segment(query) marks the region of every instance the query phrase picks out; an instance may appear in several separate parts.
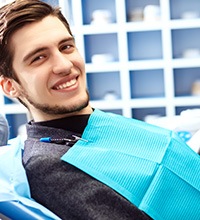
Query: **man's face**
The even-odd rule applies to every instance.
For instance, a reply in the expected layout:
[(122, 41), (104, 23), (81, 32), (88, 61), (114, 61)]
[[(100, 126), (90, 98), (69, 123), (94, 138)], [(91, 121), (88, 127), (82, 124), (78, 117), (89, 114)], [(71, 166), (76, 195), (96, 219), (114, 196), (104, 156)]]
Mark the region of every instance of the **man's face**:
[(48, 16), (40, 21), (26, 25), (14, 33), (11, 39), (11, 42), (13, 54), (13, 68), (20, 82), (18, 86), (19, 94), (19, 98), (26, 103), (33, 116), (36, 121), (49, 120), (68, 115), (79, 113), (85, 109), (89, 109), (88, 104), (89, 98), (86, 89), (85, 65), (83, 60), (76, 48), (73, 37), (71, 36), (66, 28), (58, 18), (52, 16)]

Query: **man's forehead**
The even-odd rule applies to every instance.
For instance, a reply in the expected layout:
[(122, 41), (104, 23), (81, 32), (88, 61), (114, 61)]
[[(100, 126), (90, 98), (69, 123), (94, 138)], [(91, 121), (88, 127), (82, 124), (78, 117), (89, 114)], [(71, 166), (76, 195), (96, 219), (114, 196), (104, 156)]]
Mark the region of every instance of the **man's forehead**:
[(35, 40), (39, 39), (43, 37), (45, 38), (45, 37), (49, 40), (51, 40), (49, 35), (48, 34), (54, 35), (55, 37), (58, 35), (58, 31), (59, 33), (63, 33), (63, 35), (67, 35), (71, 36), (68, 30), (64, 24), (56, 17), (52, 16), (48, 16), (43, 19), (39, 21), (33, 22), (25, 25), (19, 29), (14, 32), (12, 37), (10, 38), (14, 41), (17, 37), (18, 39), (18, 40), (27, 38), (31, 40), (35, 39)]
[(11, 38), (11, 49), (14, 49), (15, 52), (19, 51), (20, 55), (23, 56), (29, 52), (37, 48), (47, 47), (53, 44), (58, 44), (62, 41), (68, 39), (73, 40), (73, 38), (70, 34), (65, 26), (57, 17), (53, 16), (48, 16), (46, 17), (40, 21), (31, 23), (24, 26), (14, 33), (12, 37)]
[(65, 25), (60, 19), (55, 16), (53, 16), (49, 15), (38, 21), (34, 21), (30, 23), (28, 23), (24, 25), (18, 29), (14, 31), (13, 35), (17, 35), (17, 34), (19, 31), (21, 36), (22, 36), (30, 34), (30, 38), (31, 36), (32, 35), (39, 35), (40, 33), (44, 34), (46, 30), (47, 31), (51, 30), (52, 32), (55, 31), (59, 31), (57, 30), (63, 31), (69, 33), (69, 31)]

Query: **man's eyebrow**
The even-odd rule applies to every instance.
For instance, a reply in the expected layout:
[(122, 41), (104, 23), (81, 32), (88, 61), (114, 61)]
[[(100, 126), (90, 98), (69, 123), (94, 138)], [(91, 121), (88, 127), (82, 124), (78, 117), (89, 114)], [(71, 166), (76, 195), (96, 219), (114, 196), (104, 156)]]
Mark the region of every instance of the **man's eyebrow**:
[(68, 37), (60, 41), (59, 44), (65, 43), (66, 42), (71, 41), (75, 42), (75, 40), (73, 36), (69, 37)]
[[(43, 51), (47, 49), (47, 47), (39, 47), (41, 48), (36, 48), (36, 49), (30, 52), (26, 55), (25, 56), (23, 59), (24, 63), (25, 62), (31, 57), (38, 53)], [(75, 42), (75, 40), (73, 36), (65, 38), (58, 43), (60, 44), (71, 41)]]
[(47, 49), (46, 47), (40, 47), (42, 48), (37, 48), (34, 50), (30, 52), (26, 55), (25, 56), (23, 59), (24, 63), (25, 62), (30, 58), (36, 54), (43, 51)]

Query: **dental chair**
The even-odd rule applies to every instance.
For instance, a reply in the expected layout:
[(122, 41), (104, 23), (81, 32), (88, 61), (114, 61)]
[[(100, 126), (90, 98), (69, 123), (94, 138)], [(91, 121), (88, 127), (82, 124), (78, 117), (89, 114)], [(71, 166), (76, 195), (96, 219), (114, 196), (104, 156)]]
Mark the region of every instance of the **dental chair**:
[(21, 220), (25, 219), (30, 220), (45, 220), (52, 219), (52, 218), (46, 215), (39, 210), (35, 208), (29, 207), (17, 201), (6, 201), (4, 202), (0, 202), (0, 219), (5, 220), (9, 219), (16, 220)]
[(33, 200), (30, 195), (30, 191), (29, 186), (24, 169), (21, 162), (22, 161), (23, 145), (24, 141), (21, 135), (10, 140), (8, 139), (9, 135), (9, 128), (8, 123), (5, 117), (0, 113), (0, 220), (38, 220), (61, 219), (53, 213), (44, 207)]
[(0, 148), (0, 219), (3, 220), (47, 220), (51, 219), (56, 220), (60, 220), (60, 218), (46, 208), (35, 201), (31, 198), (29, 186), (25, 171), (21, 162), (23, 149), (23, 141), (20, 137), (16, 137), (15, 139), (9, 140), (8, 145), (2, 146)]

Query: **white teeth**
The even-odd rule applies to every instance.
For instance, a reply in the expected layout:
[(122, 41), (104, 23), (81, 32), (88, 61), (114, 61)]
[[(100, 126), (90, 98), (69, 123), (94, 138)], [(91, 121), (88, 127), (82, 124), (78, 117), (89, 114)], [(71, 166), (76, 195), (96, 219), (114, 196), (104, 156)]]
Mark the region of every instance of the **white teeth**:
[(76, 83), (76, 79), (72, 79), (72, 80), (62, 84), (56, 87), (57, 90), (67, 88), (75, 84)]

